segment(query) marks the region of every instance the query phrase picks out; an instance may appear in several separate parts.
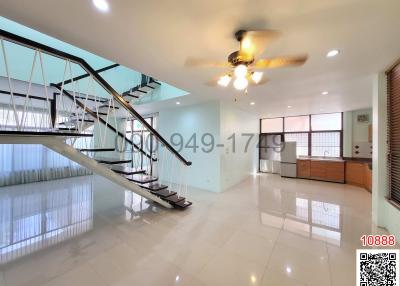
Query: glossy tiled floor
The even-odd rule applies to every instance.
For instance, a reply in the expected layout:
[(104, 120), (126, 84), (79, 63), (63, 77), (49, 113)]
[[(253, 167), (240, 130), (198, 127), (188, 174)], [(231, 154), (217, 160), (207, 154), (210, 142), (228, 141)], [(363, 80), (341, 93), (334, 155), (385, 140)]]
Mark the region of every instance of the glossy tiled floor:
[(371, 226), (371, 195), (363, 189), (345, 185), (303, 180), (283, 179), (275, 175), (258, 175), (248, 179), (230, 190), (221, 194), (192, 190), (189, 195), (195, 204), (187, 211), (171, 211), (149, 205), (139, 197), (114, 185), (99, 177), (83, 177), (0, 189), (0, 285), (14, 286), (59, 285), (152, 285), (229, 286), (259, 285), (280, 286), (284, 285), (335, 286), (355, 285), (355, 249), (360, 247), (359, 240), (362, 234), (385, 232)]

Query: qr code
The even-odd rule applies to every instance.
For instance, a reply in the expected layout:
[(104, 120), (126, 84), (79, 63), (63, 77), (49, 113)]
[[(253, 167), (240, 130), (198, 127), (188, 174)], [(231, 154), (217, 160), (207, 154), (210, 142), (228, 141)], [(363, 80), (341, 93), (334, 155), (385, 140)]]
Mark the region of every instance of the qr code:
[(391, 249), (357, 249), (357, 286), (400, 286), (399, 281), (399, 250)]

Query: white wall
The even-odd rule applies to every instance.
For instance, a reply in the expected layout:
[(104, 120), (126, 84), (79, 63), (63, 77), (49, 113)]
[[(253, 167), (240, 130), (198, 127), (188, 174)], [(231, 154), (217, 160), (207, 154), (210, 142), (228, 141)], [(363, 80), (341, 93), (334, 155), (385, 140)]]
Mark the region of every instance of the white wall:
[[(258, 141), (259, 125), (259, 120), (258, 118), (231, 105), (223, 104), (221, 107), (220, 121), (221, 125), (221, 139), (225, 141), (224, 143), (225, 147), (221, 151), (221, 190), (225, 190), (243, 180), (253, 173), (257, 172), (258, 166), (257, 158), (258, 158), (256, 145)], [(227, 139), (235, 133), (235, 148), (233, 151), (232, 140)], [(252, 138), (244, 134), (248, 134), (252, 134)], [(249, 146), (245, 147), (250, 139)]]
[[(182, 135), (186, 144), (194, 133), (196, 134), (198, 148), (195, 153), (193, 149), (185, 148), (180, 152), (185, 158), (193, 163), (189, 168), (188, 183), (191, 186), (202, 189), (217, 192), (221, 192), (238, 183), (257, 170), (257, 159), (256, 144), (258, 140), (258, 133), (259, 123), (258, 118), (231, 105), (222, 104), (217, 101), (165, 110), (159, 112), (158, 128), (160, 133), (167, 141), (171, 142), (171, 134), (178, 133)], [(201, 150), (206, 147), (202, 144), (202, 136), (207, 133), (212, 134), (216, 143), (212, 152), (208, 153)], [(242, 136), (242, 133), (253, 133), (254, 136), (250, 142), (247, 152), (244, 152), (248, 137)], [(233, 152), (232, 139), (227, 139), (235, 132), (235, 152)], [(223, 147), (215, 146), (223, 143)], [(210, 139), (209, 135), (206, 140)]]
[[(204, 134), (209, 133), (213, 135), (216, 143), (219, 143), (220, 125), (220, 106), (219, 102), (210, 102), (190, 106), (178, 107), (173, 109), (165, 110), (159, 112), (158, 128), (159, 132), (167, 141), (171, 143), (171, 136), (175, 133), (181, 134), (186, 144), (194, 133), (196, 134), (197, 144), (201, 146), (201, 139)], [(187, 160), (192, 161), (192, 165), (188, 169), (188, 184), (193, 187), (216, 192), (220, 192), (220, 160), (219, 151), (214, 149), (211, 153), (204, 153), (200, 148), (195, 151), (189, 148), (185, 148), (179, 153)]]
[[(371, 122), (372, 122), (373, 118), (372, 108), (367, 108), (369, 109), (354, 110), (352, 113), (352, 127), (353, 125), (352, 132), (352, 138), (353, 142), (368, 142), (368, 127)], [(357, 115), (368, 114), (369, 116), (369, 120), (371, 120), (367, 123), (361, 123), (357, 121)]]
[[(354, 142), (368, 142), (368, 128), (369, 124), (371, 124), (373, 119), (373, 115), (372, 108), (368, 108), (366, 109), (356, 110), (344, 112), (343, 117), (343, 157), (353, 157), (352, 152)], [(363, 114), (369, 114), (369, 123), (363, 123), (357, 122), (357, 116)]]
[(400, 236), (400, 211), (391, 205), (386, 199), (388, 193), (387, 176), (386, 168), (387, 166), (387, 145), (386, 141), (387, 135), (387, 104), (386, 76), (383, 72), (374, 76), (373, 95), (373, 175), (372, 198), (372, 218), (374, 223), (379, 226), (386, 228), (391, 233), (396, 235), (399, 240)]

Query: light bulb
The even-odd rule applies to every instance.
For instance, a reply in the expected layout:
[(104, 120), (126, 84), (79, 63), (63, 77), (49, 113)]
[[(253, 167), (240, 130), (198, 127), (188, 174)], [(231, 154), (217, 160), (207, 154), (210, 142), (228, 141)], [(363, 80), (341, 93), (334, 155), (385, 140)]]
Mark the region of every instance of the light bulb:
[(240, 90), (244, 90), (248, 85), (248, 80), (246, 78), (242, 77), (237, 77), (239, 78), (236, 78), (233, 84), (235, 89)]
[(243, 64), (241, 64), (236, 67), (234, 72), (236, 77), (239, 78), (245, 78), (247, 74), (247, 66)]
[(92, 0), (92, 1), (96, 8), (102, 12), (108, 12), (109, 10), (109, 5), (107, 1), (105, 0)]
[(328, 58), (337, 56), (340, 52), (339, 50), (335, 49), (330, 51), (329, 51), (326, 56), (327, 58), (328, 56)]
[(224, 75), (223, 77), (222, 75), (218, 81), (218, 85), (225, 87), (228, 86), (231, 80), (231, 76), (228, 75)]
[(257, 84), (261, 81), (263, 74), (263, 72), (253, 72), (251, 76), (252, 80)]

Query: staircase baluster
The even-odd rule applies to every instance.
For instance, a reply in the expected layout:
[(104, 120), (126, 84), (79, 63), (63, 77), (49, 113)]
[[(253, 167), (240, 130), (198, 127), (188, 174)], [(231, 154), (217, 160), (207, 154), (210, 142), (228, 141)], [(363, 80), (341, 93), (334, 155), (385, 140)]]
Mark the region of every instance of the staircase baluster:
[(21, 123), (23, 130), (24, 128), (24, 124), (26, 124), (26, 113), (27, 105), (29, 104), (30, 98), (29, 96), (31, 91), (32, 83), (33, 76), (36, 63), (36, 60), (38, 51), (36, 50), (35, 49), (34, 57), (31, 70), (30, 75), (28, 86), (26, 96), (24, 100), (24, 107), (22, 115)]
[[(14, 99), (13, 84), (12, 86), (10, 71), (9, 73), (9, 68), (7, 56), (3, 38), (0, 39), (1, 43), (3, 55), (3, 59), (5, 64), (6, 73), (8, 81), (8, 83), (10, 91), (12, 105), (14, 113), (15, 123), (16, 121), (17, 130), (20, 130), (20, 127), (19, 120)], [(7, 118), (8, 120), (8, 116), (7, 114)]]
[(40, 61), (42, 78), (44, 86), (45, 93), (47, 106), (48, 116), (48, 120), (49, 128), (51, 125), (51, 120), (50, 105), (48, 92), (47, 85), (47, 83), (44, 68), (44, 64), (43, 60), (42, 53), (43, 52), (39, 51), (39, 59)]

